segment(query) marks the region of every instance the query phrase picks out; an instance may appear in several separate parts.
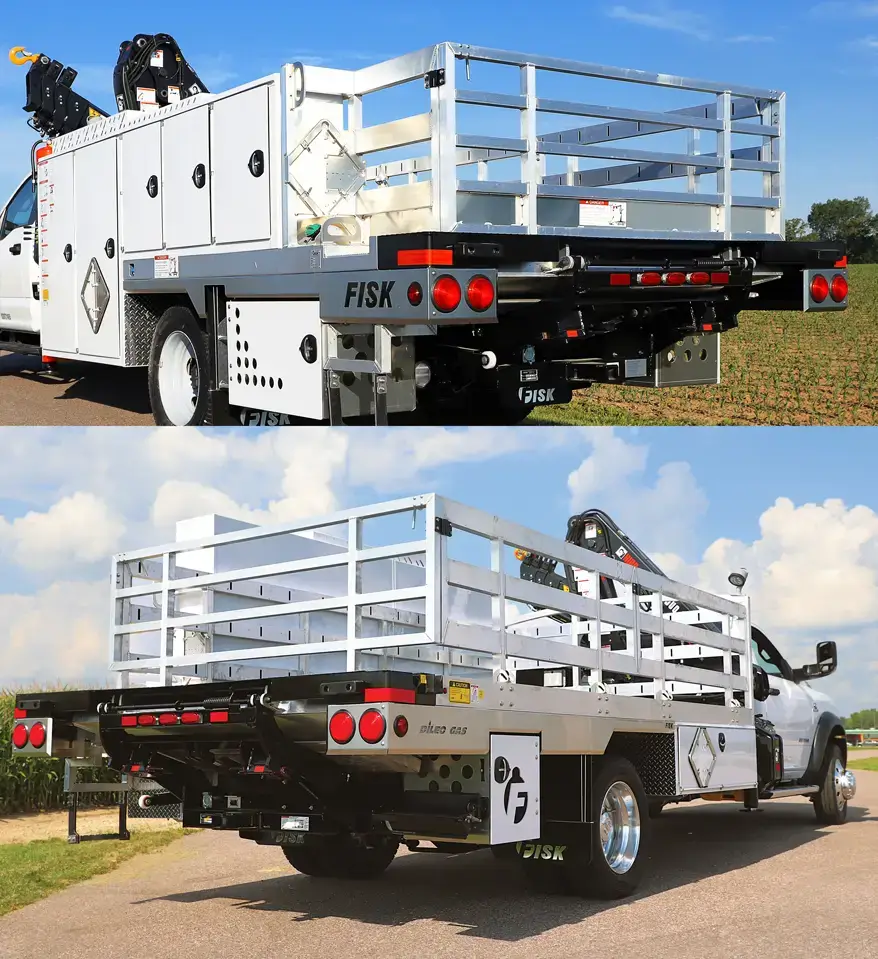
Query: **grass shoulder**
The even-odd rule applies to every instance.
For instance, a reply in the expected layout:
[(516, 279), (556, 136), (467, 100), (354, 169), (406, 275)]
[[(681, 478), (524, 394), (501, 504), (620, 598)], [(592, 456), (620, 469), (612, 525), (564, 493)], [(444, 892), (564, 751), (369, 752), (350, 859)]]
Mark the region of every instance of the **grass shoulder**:
[(878, 772), (878, 757), (867, 757), (869, 758), (855, 759), (850, 759), (848, 763), (848, 767), (855, 770), (864, 770)]
[(132, 833), (130, 840), (100, 840), (71, 845), (66, 840), (57, 838), (0, 845), (0, 916), (16, 910), (78, 882), (109, 872), (124, 862), (140, 854), (156, 852), (184, 835), (184, 830), (179, 828)]

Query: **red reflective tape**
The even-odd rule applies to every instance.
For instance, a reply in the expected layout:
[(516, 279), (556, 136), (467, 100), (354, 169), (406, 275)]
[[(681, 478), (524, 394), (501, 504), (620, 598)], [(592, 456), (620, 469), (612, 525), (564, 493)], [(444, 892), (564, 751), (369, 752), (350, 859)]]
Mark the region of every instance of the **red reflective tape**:
[(213, 723), (225, 723), (229, 721), (229, 715), (228, 711), (213, 711), (209, 713), (209, 721)]
[(266, 768), (265, 765), (257, 765), (252, 767), (252, 772), (261, 774), (264, 773)]
[(631, 275), (627, 273), (612, 273), (610, 276), (610, 286), (631, 286)]
[(839, 260), (835, 262), (834, 267), (838, 269), (845, 268), (848, 266), (848, 259), (846, 255)]
[(711, 284), (716, 285), (727, 285), (730, 281), (730, 275), (726, 273), (711, 273)]
[(713, 324), (703, 324), (702, 329), (703, 331), (708, 332), (712, 332), (713, 330)]
[(629, 553), (621, 560), (627, 565), (635, 567), (639, 567), (639, 564), (633, 556)]
[(566, 330), (566, 338), (578, 338), (580, 334), (578, 330)]
[(14, 708), (14, 713), (13, 718), (17, 720), (27, 718), (27, 711), (18, 707)]
[(132, 727), (137, 725), (137, 717), (133, 715), (123, 715), (121, 718), (121, 725), (124, 727)]
[(453, 250), (402, 250), (397, 252), (397, 266), (453, 266)]
[(415, 691), (411, 689), (375, 688), (365, 689), (364, 702), (389, 702), (407, 704), (415, 704)]

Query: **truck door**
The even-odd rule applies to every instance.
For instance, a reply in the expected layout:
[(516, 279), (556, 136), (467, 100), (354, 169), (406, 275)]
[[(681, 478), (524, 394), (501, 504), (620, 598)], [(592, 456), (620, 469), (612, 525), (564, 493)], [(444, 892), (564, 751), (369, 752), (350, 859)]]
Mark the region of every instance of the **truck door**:
[(806, 771), (810, 755), (814, 724), (812, 699), (794, 680), (791, 667), (760, 630), (753, 628), (753, 662), (764, 669), (768, 676), (770, 687), (778, 691), (761, 704), (762, 711), (768, 720), (772, 722), (783, 740), (785, 778), (795, 778)]
[(0, 219), (0, 329), (29, 332), (39, 332), (39, 304), (33, 295), (33, 284), (39, 275), (34, 259), (34, 240), (37, 198), (32, 186), (32, 181), (29, 177), (20, 187), (8, 204)]

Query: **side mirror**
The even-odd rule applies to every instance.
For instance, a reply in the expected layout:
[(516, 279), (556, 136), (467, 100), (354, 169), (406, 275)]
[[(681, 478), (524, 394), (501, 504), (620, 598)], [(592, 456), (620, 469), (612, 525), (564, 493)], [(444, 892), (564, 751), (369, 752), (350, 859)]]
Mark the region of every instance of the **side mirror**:
[(804, 665), (801, 669), (794, 670), (794, 679), (797, 681), (820, 678), (828, 676), (835, 672), (837, 668), (837, 647), (835, 641), (824, 641), (817, 644), (816, 649), (816, 663)]
[(754, 665), (753, 670), (753, 696), (756, 701), (763, 702), (768, 699), (771, 693), (768, 677), (765, 671), (761, 667)]

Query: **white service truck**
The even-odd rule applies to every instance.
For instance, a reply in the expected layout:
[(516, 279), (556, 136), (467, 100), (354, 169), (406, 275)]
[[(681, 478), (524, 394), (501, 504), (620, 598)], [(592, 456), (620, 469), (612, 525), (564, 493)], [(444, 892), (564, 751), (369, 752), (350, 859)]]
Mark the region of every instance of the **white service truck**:
[[(0, 223), (0, 347), (62, 360), (148, 367), (151, 404), (158, 424), (202, 424), (228, 409), (244, 422), (340, 422), (349, 417), (418, 416), (433, 422), (515, 423), (539, 406), (569, 402), (573, 391), (599, 382), (658, 387), (718, 383), (721, 334), (736, 327), (741, 310), (844, 310), (848, 302), (845, 247), (835, 242), (785, 242), (783, 205), (785, 100), (782, 92), (451, 43), (444, 43), (354, 71), (291, 63), (276, 73), (220, 94), (171, 85), (159, 66), (144, 80), (116, 71), (120, 112), (110, 117), (73, 95), (61, 65), (34, 54), (28, 102), (47, 141), (36, 146), (34, 169), (6, 205)], [(611, 86), (641, 85), (643, 107), (604, 105)], [(148, 38), (153, 59), (177, 49)]]
[[(370, 879), (387, 869), (401, 844), (414, 851), (473, 852), (490, 846), (498, 856), (517, 860), (535, 886), (606, 898), (633, 892), (651, 854), (651, 820), (665, 805), (700, 799), (737, 802), (750, 810), (771, 799), (807, 795), (821, 824), (843, 824), (856, 781), (846, 767), (845, 731), (830, 701), (810, 684), (836, 669), (835, 643), (818, 643), (816, 662), (794, 670), (763, 633), (751, 625), (747, 595), (717, 596), (668, 579), (639, 563), (640, 551), (602, 514), (586, 514), (575, 536), (559, 540), (433, 494), (338, 512), (312, 520), (262, 527), (214, 516), (180, 522), (175, 542), (114, 557), (110, 654), (118, 688), (21, 694), (16, 697), (13, 757), (53, 756), (108, 763), (118, 771), (149, 777), (165, 789), (153, 801), (180, 801), (187, 827), (237, 831), (242, 838), (280, 848), (294, 868), (306, 875)], [(542, 581), (552, 563), (565, 565), (570, 581)]]

